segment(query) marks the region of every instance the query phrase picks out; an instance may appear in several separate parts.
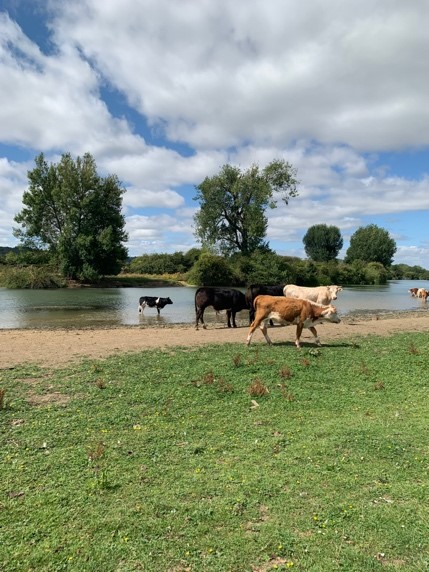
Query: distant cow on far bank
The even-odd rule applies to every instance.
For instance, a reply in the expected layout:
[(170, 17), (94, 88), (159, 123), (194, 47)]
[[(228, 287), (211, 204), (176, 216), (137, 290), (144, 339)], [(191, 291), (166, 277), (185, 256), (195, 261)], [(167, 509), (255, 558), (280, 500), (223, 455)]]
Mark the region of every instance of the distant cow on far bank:
[(140, 296), (138, 310), (141, 314), (147, 305), (150, 309), (156, 307), (158, 315), (160, 315), (160, 309), (163, 309), (167, 305), (173, 303), (169, 297), (142, 296), (141, 298)]

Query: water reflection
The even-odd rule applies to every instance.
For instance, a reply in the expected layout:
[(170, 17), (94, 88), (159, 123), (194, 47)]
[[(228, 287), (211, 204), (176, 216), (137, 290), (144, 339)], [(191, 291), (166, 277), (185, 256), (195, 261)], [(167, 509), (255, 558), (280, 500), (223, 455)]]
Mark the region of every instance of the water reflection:
[[(0, 289), (0, 328), (51, 328), (129, 326), (156, 326), (161, 327), (179, 323), (193, 324), (195, 320), (194, 297), (196, 288), (186, 287), (174, 287), (170, 288), (129, 288), (97, 289), (88, 288), (49, 290), (14, 290)], [(427, 311), (429, 303), (413, 297), (408, 293), (408, 289), (415, 286), (429, 288), (428, 281), (393, 281), (381, 286), (344, 287), (335, 304), (341, 315), (368, 312), (388, 312), (402, 310), (414, 310)], [(138, 311), (138, 298), (143, 295), (169, 297), (174, 303), (163, 308), (159, 317), (155, 308), (146, 308), (141, 315)], [(226, 322), (225, 312), (218, 315), (209, 307), (205, 313), (205, 322), (222, 324)], [(240, 326), (248, 325), (248, 313), (244, 311), (237, 314), (237, 321)]]

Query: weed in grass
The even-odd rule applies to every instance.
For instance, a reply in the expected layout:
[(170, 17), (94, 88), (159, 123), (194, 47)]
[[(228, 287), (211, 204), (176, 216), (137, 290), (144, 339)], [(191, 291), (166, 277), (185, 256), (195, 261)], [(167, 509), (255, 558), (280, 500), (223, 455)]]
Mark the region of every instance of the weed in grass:
[(114, 488), (109, 482), (107, 468), (99, 462), (104, 459), (105, 455), (106, 448), (104, 442), (99, 442), (88, 454), (88, 459), (90, 464), (95, 463), (92, 467), (94, 476), (93, 487), (97, 489), (104, 490)]
[(105, 446), (103, 442), (99, 442), (94, 449), (91, 450), (88, 454), (88, 458), (90, 462), (94, 462), (98, 461), (104, 457), (105, 451)]
[(239, 367), (240, 366), (242, 362), (242, 358), (241, 354), (238, 354), (233, 357), (233, 363), (235, 367)]
[(268, 388), (267, 388), (259, 378), (256, 378), (251, 384), (248, 389), (248, 393), (253, 397), (259, 397), (267, 395), (269, 392)]
[(94, 488), (96, 488), (102, 490), (107, 490), (113, 488), (110, 483), (108, 477), (107, 469), (105, 468), (98, 468), (94, 473)]
[(1, 410), (5, 409), (6, 405), (5, 404), (5, 399), (4, 399), (6, 391), (5, 389), (0, 389), (0, 410)]
[(286, 399), (286, 400), (290, 402), (294, 401), (294, 397), (292, 393), (289, 390), (286, 384), (282, 383), (280, 386), (282, 397)]
[(420, 353), (418, 349), (412, 341), (409, 346), (409, 353), (414, 355), (418, 355)]
[(311, 363), (309, 359), (305, 358), (304, 357), (301, 361), (301, 364), (305, 367), (311, 366), (310, 365)]
[(365, 375), (368, 376), (370, 375), (370, 371), (366, 364), (362, 361), (360, 365), (360, 372)]
[(379, 390), (383, 390), (385, 387), (384, 383), (382, 381), (378, 380), (374, 385), (374, 390), (379, 391)]
[(226, 382), (223, 378), (219, 378), (216, 385), (217, 390), (222, 393), (234, 393), (234, 388), (231, 383)]
[(292, 372), (289, 367), (285, 366), (283, 367), (282, 367), (279, 373), (280, 373), (280, 377), (284, 379), (290, 379), (292, 376)]
[(213, 372), (207, 372), (203, 377), (203, 383), (207, 385), (211, 385), (214, 383), (215, 379)]
[(215, 378), (213, 372), (208, 372), (203, 376), (202, 380), (196, 380), (192, 382), (196, 387), (200, 387), (201, 385), (205, 385), (212, 386), (216, 389), (221, 393), (234, 393), (234, 387), (223, 378)]
[(98, 378), (95, 383), (98, 388), (101, 389), (105, 389), (107, 386), (106, 382), (101, 378)]

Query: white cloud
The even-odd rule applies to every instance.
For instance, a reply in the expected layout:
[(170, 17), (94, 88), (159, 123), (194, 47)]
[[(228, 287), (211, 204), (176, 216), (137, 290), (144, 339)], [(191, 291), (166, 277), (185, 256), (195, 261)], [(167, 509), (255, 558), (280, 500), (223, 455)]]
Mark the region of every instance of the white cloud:
[(112, 1), (107, 7), (96, 0), (83, 0), (62, 6), (56, 27), (59, 44), (76, 45), (96, 65), (100, 72), (155, 124), (161, 122), (170, 138), (185, 141), (196, 147), (215, 147), (237, 145), (248, 139), (261, 144), (268, 139), (279, 145), (287, 145), (298, 138), (315, 139), (325, 143), (341, 141), (359, 149), (393, 149), (407, 145), (429, 144), (429, 116), (425, 96), (429, 87), (425, 61), (421, 54), (427, 52), (429, 40), (423, 15), (426, 6), (423, 0), (408, 3), (386, 0), (374, 4), (371, 0), (350, 4), (327, 0), (323, 3), (309, 0), (301, 4), (288, 0), (239, 0), (233, 3), (222, 0), (216, 2), (185, 0), (173, 4), (167, 0), (147, 0), (137, 4), (131, 0)]

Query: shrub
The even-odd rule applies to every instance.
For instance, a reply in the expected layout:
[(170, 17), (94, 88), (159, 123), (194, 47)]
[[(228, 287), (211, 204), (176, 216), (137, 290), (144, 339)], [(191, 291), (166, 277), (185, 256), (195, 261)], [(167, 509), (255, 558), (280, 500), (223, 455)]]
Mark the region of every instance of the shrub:
[(0, 274), (0, 283), (2, 287), (17, 289), (31, 289), (54, 288), (64, 287), (66, 283), (65, 279), (55, 273), (51, 269), (44, 267), (31, 266), (25, 268), (7, 267), (2, 270)]
[(188, 274), (188, 279), (189, 283), (204, 286), (231, 286), (240, 284), (240, 279), (239, 277), (232, 267), (224, 257), (207, 253), (203, 253)]

